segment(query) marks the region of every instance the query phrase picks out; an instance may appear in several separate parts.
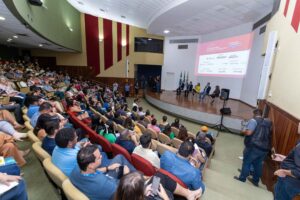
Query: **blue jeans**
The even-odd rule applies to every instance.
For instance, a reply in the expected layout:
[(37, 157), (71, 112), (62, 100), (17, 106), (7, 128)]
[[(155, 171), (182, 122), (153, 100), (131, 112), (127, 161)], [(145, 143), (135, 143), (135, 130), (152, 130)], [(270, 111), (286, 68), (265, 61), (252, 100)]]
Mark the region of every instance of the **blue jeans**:
[(0, 194), (0, 199), (3, 200), (26, 200), (28, 199), (27, 195), (26, 188), (24, 180), (20, 180), (18, 185), (13, 188), (10, 190), (1, 195)]
[(268, 152), (267, 151), (263, 151), (254, 147), (248, 148), (250, 147), (245, 147), (243, 155), (243, 161), (241, 173), (239, 177), (240, 180), (244, 182), (245, 182), (247, 177), (249, 176), (251, 165), (252, 165), (254, 170), (253, 177), (253, 181), (256, 183), (258, 183), (260, 178), (262, 174), (262, 169), (263, 161)]
[(277, 182), (274, 189), (274, 200), (292, 200), (296, 195), (300, 194), (300, 188), (290, 182), (289, 179), (293, 179), (291, 177), (287, 177), (283, 178), (278, 177)]
[(18, 165), (16, 164), (12, 164), (10, 165), (6, 165), (0, 166), (0, 171), (1, 173), (5, 173), (9, 175), (15, 175), (19, 176), (20, 174), (20, 169)]

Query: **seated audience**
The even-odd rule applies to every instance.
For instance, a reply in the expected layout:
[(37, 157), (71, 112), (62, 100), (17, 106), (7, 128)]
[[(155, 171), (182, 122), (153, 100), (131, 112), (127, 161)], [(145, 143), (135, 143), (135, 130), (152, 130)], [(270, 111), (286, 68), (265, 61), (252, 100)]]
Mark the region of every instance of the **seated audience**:
[(100, 131), (99, 129), (99, 134), (103, 136), (105, 138), (111, 143), (115, 143), (116, 141), (116, 134), (113, 123), (110, 120), (105, 123), (107, 124), (103, 123), (102, 129)]
[(180, 146), (180, 147), (177, 154), (174, 153), (169, 151), (165, 151), (161, 157), (160, 162), (161, 160), (161, 168), (173, 174), (183, 181), (187, 186), (189, 189), (193, 190), (197, 190), (201, 187), (203, 193), (205, 189), (204, 183), (203, 185), (201, 171), (192, 166), (189, 161), (195, 149), (193, 143), (192, 143), (188, 141), (184, 141)]
[(0, 184), (3, 184), (9, 186), (11, 182), (13, 182), (17, 181), (18, 183), (18, 185), (12, 188), (6, 192), (2, 194), (1, 195), (1, 199), (6, 200), (26, 200), (28, 199), (26, 190), (26, 186), (24, 181), (21, 176), (8, 175), (8, 174), (0, 172)]
[(205, 97), (205, 96), (209, 95), (211, 89), (210, 82), (208, 82), (203, 90), (200, 94), (199, 96), (199, 100), (203, 101)]
[(38, 112), (37, 112), (34, 114), (33, 115), (30, 120), (31, 125), (34, 127), (36, 126), (37, 122), (38, 119), (41, 114), (46, 114), (44, 113), (50, 114), (52, 111), (52, 105), (50, 103), (46, 102), (44, 102), (44, 104), (43, 102), (39, 108)]
[(138, 109), (138, 116), (141, 117), (139, 116), (144, 116), (145, 114), (145, 112), (143, 112), (143, 107), (140, 106)]
[[(117, 187), (118, 183), (119, 182), (117, 178), (135, 170), (125, 158), (125, 162), (121, 163), (116, 160), (111, 162), (110, 165), (102, 166), (102, 155), (96, 145), (89, 145), (84, 147), (78, 152), (76, 165), (70, 176), (70, 180), (72, 184), (87, 196), (90, 200), (107, 199), (112, 199)], [(123, 173), (119, 176), (118, 171), (120, 166), (124, 166)], [(118, 177), (115, 177), (116, 174)], [(117, 158), (121, 158), (120, 156)]]
[(179, 129), (181, 127), (180, 120), (179, 118), (175, 118), (174, 122), (170, 125), (173, 127), (175, 127)]
[(192, 93), (194, 97), (195, 92), (196, 94), (200, 94), (201, 87), (199, 81), (196, 86), (195, 84), (195, 86), (192, 92)]
[(159, 169), (160, 167), (160, 160), (157, 153), (153, 152), (151, 148), (151, 134), (147, 133), (144, 133), (140, 138), (140, 145), (135, 148), (133, 152), (133, 154), (136, 154), (149, 161), (155, 168)]
[(25, 128), (25, 126), (18, 123), (15, 119), (13, 115), (7, 110), (0, 110), (0, 121), (6, 121), (10, 123), (13, 127), (13, 128), (17, 129), (21, 129)]
[(26, 162), (24, 158), (30, 151), (30, 149), (25, 150), (23, 151), (19, 150), (15, 142), (13, 137), (8, 135), (1, 132), (0, 133), (0, 156), (7, 157), (13, 157), (16, 161), (19, 167), (26, 165)]
[(46, 128), (44, 128), (47, 135), (43, 140), (42, 143), (42, 148), (50, 154), (48, 155), (52, 155), (52, 153), (56, 145), (55, 141), (55, 137), (60, 128), (58, 120), (54, 120), (46, 122), (45, 127)]
[(189, 141), (194, 144), (195, 149), (192, 155), (192, 156), (189, 161), (190, 161), (191, 165), (195, 167), (196, 168), (200, 168), (198, 169), (202, 170), (207, 159), (207, 157), (206, 153), (204, 149), (200, 148), (199, 147), (195, 142), (195, 139), (193, 137), (189, 137), (185, 140), (188, 141)]
[[(215, 139), (213, 135), (214, 134), (210, 132), (207, 126), (201, 126), (201, 132), (205, 133), (206, 137), (208, 142), (213, 145), (215, 141)], [(199, 133), (198, 131), (197, 135)]]
[(179, 130), (179, 132), (177, 138), (183, 141), (185, 141), (188, 137), (187, 129), (183, 126), (181, 126)]
[(166, 134), (168, 136), (169, 136), (170, 139), (174, 139), (175, 138), (175, 134), (172, 132), (171, 127), (172, 126), (168, 125), (164, 128), (163, 133)]
[(17, 104), (12, 102), (12, 103), (5, 105), (1, 105), (0, 103), (0, 110), (6, 110), (10, 112), (13, 112), (16, 120), (19, 124), (23, 124), (24, 122), (22, 115), (22, 112), (20, 104)]
[(123, 147), (124, 148), (131, 154), (135, 148), (135, 147), (139, 145), (137, 138), (137, 137), (134, 132), (127, 129), (125, 129), (116, 140), (116, 144), (117, 144)]
[(40, 108), (39, 104), (41, 97), (39, 96), (29, 96), (27, 99), (29, 103), (28, 111), (27, 112), (27, 116), (30, 118), (32, 118), (33, 115), (39, 111), (39, 106)]
[(157, 124), (157, 120), (156, 119), (152, 119), (151, 124), (148, 124), (147, 128), (154, 130), (157, 134), (161, 132), (160, 128), (155, 124)]
[(205, 150), (207, 157), (209, 157), (212, 151), (212, 145), (208, 142), (207, 141), (206, 134), (201, 132), (198, 134), (197, 135), (195, 142), (198, 146)]
[(145, 117), (144, 116), (140, 116), (138, 121), (137, 122), (142, 125), (146, 128), (148, 124), (144, 119)]
[(165, 127), (165, 126), (169, 125), (168, 121), (167, 120), (167, 116), (164, 115), (162, 118), (162, 120), (159, 124), (159, 127), (161, 131), (163, 131)]
[(12, 124), (6, 121), (2, 120), (0, 122), (0, 131), (6, 134), (11, 136), (16, 140), (22, 141), (22, 138), (26, 138), (27, 137), (27, 133), (23, 133), (19, 132), (16, 130), (15, 129)]
[[(47, 134), (45, 130), (47, 122), (52, 121), (59, 121), (59, 118), (57, 116), (53, 116), (47, 113), (43, 113), (45, 114), (41, 114), (38, 119), (35, 127), (34, 128), (33, 133), (42, 141)], [(64, 127), (61, 124), (60, 123), (60, 128)]]
[(152, 191), (152, 185), (153, 177), (148, 181), (146, 181), (143, 175), (139, 172), (134, 172), (126, 175), (122, 177), (115, 193), (114, 200), (126, 200), (130, 199), (141, 200), (145, 199), (148, 200), (158, 200), (156, 199), (169, 200), (174, 199), (173, 193), (180, 196), (185, 197), (184, 199), (190, 200), (194, 200), (200, 198), (201, 194), (201, 189), (195, 191), (191, 191), (182, 187), (182, 186), (166, 175), (159, 172), (156, 173), (155, 176), (160, 178), (160, 183), (159, 188), (156, 195), (154, 195), (155, 191)]
[(134, 124), (131, 118), (129, 117), (127, 117), (124, 122), (123, 127), (130, 130), (134, 131), (136, 134), (141, 135), (142, 135), (142, 132), (138, 126)]

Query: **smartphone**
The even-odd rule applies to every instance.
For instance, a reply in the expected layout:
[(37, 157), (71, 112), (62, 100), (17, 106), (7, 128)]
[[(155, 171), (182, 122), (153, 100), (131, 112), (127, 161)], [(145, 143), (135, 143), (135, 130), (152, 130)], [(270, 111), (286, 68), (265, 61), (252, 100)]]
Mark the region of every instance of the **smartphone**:
[(116, 171), (117, 173), (117, 179), (119, 179), (123, 176), (124, 172), (124, 166), (119, 166), (121, 167), (118, 167)]
[(152, 187), (151, 185), (152, 193), (153, 195), (157, 195), (158, 193), (159, 186), (160, 184), (160, 178), (156, 176), (154, 176), (152, 182)]

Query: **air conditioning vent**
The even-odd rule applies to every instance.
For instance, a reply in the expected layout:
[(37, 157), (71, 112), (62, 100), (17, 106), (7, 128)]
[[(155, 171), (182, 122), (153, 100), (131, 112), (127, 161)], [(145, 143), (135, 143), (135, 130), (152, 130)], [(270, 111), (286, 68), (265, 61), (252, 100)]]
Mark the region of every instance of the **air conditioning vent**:
[(173, 39), (169, 41), (170, 44), (185, 43), (198, 43), (198, 39)]
[(178, 45), (178, 49), (188, 49), (188, 45)]

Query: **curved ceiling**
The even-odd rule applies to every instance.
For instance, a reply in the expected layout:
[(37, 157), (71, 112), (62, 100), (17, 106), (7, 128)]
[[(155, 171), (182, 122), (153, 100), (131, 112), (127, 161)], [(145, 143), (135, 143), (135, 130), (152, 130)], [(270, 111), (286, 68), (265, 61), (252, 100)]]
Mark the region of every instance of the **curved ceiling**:
[(5, 20), (0, 20), (0, 44), (2, 44), (8, 46), (24, 48), (38, 48), (64, 52), (73, 52), (75, 51), (60, 46), (49, 41), (40, 36), (34, 32), (27, 26), (21, 23), (19, 19), (16, 18), (7, 7), (3, 1), (0, 1), (0, 16), (5, 18)]
[(68, 0), (68, 2), (81, 12), (90, 14), (96, 16), (106, 18), (144, 28), (151, 34), (163, 35), (164, 30), (170, 30), (169, 36), (179, 36), (198, 35), (205, 34), (232, 27), (251, 22), (255, 23), (255, 22), (268, 14), (272, 11), (274, 0), (203, 0), (96, 0)]

